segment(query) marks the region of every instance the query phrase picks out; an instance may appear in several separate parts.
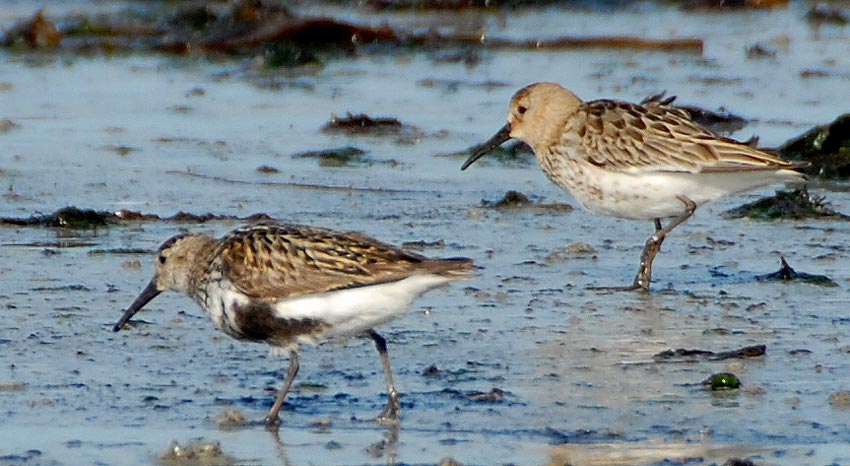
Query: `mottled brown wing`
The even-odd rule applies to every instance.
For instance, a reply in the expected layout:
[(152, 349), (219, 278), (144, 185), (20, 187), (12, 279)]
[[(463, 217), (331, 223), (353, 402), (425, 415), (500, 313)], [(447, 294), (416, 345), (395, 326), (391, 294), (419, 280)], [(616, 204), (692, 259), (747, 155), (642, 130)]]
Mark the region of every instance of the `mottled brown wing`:
[(452, 261), (434, 260), (402, 250), (357, 233), (343, 232), (297, 225), (262, 223), (236, 230), (221, 240), (216, 257), (220, 261), (223, 274), (241, 291), (260, 300), (272, 301), (304, 295), (399, 280), (416, 273), (453, 273)]
[(773, 155), (742, 143), (715, 135), (692, 121), (686, 111), (670, 106), (671, 99), (653, 95), (641, 105), (611, 100), (596, 100), (584, 104), (571, 121), (565, 135), (572, 133), (580, 139), (587, 162), (607, 169), (634, 173), (659, 171), (700, 172), (793, 169), (793, 165)]

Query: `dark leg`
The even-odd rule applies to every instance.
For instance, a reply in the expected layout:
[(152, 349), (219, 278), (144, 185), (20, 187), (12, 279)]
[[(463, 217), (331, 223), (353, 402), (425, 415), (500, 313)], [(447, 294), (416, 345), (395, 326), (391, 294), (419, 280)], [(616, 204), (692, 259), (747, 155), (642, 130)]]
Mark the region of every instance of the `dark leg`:
[(693, 215), (696, 205), (693, 201), (684, 196), (676, 196), (685, 206), (685, 211), (680, 215), (672, 220), (666, 227), (663, 227), (659, 218), (654, 220), (656, 231), (645, 243), (645, 247), (642, 253), (638, 271), (632, 285), (621, 287), (591, 287), (592, 290), (613, 291), (629, 291), (640, 290), (648, 292), (651, 283), (652, 265), (655, 257), (660, 250), (662, 244), (667, 235), (676, 227)]
[(667, 235), (676, 227), (692, 216), (695, 210), (696, 204), (685, 196), (678, 196), (678, 198), (685, 206), (685, 211), (680, 215), (672, 220), (667, 226), (662, 228), (660, 219), (655, 219), (656, 232), (647, 241), (643, 252), (641, 258), (639, 269), (632, 286), (632, 289), (641, 289), (648, 292), (651, 281), (652, 264), (656, 255), (660, 250), (662, 244)]
[(632, 285), (624, 288), (630, 290), (638, 290), (649, 291), (651, 280), (652, 264), (657, 253), (660, 252), (661, 246), (666, 237), (660, 219), (655, 219), (655, 233), (646, 241), (644, 249), (642, 253), (638, 271)]
[(368, 334), (374, 341), (381, 360), (386, 382), (388, 399), (387, 404), (383, 411), (378, 415), (377, 420), (382, 423), (393, 423), (397, 422), (399, 418), (398, 414), (400, 407), (398, 400), (398, 394), (394, 387), (389, 357), (387, 350), (386, 341), (382, 336), (372, 329), (369, 329)]
[(278, 414), (283, 404), (284, 400), (290, 389), (296, 375), (297, 375), (299, 368), (299, 363), (297, 353), (295, 350), (290, 350), (290, 363), (286, 378), (276, 400), (265, 419), (265, 422), (268, 427), (274, 427), (278, 426), (280, 422)]

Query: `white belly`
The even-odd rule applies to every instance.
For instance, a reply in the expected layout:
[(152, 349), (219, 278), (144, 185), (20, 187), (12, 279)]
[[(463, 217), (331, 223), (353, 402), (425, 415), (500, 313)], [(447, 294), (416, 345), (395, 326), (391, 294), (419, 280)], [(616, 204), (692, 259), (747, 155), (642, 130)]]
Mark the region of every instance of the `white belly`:
[[(356, 335), (374, 327), (403, 315), (414, 299), (426, 291), (458, 278), (427, 274), (412, 276), (398, 281), (381, 284), (307, 295), (268, 304), (275, 316), (281, 319), (318, 321), (325, 324), (320, 332), (301, 335), (296, 338), (296, 342), (315, 344), (329, 337)], [(234, 314), (236, 308), (245, 306), (250, 303), (250, 298), (239, 292), (228, 281), (224, 280), (208, 290), (208, 299), (203, 307), (215, 324), (221, 329), (227, 331), (227, 327), (238, 327), (238, 320)]]
[(452, 279), (436, 275), (416, 275), (399, 281), (304, 296), (274, 304), (275, 313), (282, 318), (307, 318), (320, 320), (330, 324), (325, 336), (343, 336), (357, 334), (403, 315), (414, 299), (426, 291), (447, 282)]
[(686, 210), (679, 196), (687, 197), (698, 205), (720, 199), (728, 195), (786, 181), (798, 180), (800, 176), (787, 170), (708, 173), (666, 172), (636, 173), (612, 172), (593, 166), (584, 166), (583, 179), (576, 183), (553, 177), (553, 181), (572, 195), (589, 211), (599, 214), (622, 218), (646, 220), (679, 216)]

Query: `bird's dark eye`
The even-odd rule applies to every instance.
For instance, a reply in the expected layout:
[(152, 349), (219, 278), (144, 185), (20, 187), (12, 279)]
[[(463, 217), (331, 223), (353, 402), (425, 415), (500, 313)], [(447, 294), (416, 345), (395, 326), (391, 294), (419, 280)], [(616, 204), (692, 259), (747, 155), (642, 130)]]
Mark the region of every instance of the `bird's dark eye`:
[(518, 106), (517, 111), (518, 114), (523, 115), (527, 112), (527, 108), (528, 107), (520, 105), (522, 106)]
[(160, 254), (159, 256), (158, 254), (158, 260), (160, 264), (165, 264), (166, 262), (166, 258), (164, 255)]

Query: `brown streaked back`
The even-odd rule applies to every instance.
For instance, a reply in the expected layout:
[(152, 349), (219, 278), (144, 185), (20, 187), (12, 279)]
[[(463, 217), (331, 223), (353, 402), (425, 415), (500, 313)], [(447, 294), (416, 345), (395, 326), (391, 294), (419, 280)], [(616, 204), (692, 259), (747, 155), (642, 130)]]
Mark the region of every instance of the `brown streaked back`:
[(718, 136), (691, 120), (687, 111), (669, 105), (672, 100), (654, 96), (639, 104), (603, 99), (585, 103), (568, 124), (586, 147), (585, 154), (588, 162), (610, 170), (627, 171), (675, 171), (697, 173), (758, 170), (796, 170), (796, 165), (748, 144)]
[(459, 278), (472, 268), (472, 261), (464, 258), (446, 259), (433, 259), (401, 249), (355, 232), (344, 232), (298, 225), (263, 222), (236, 230), (220, 240), (209, 267), (220, 267), (222, 273), (241, 291), (260, 301), (276, 301), (303, 295), (396, 281), (418, 274), (433, 274)]

